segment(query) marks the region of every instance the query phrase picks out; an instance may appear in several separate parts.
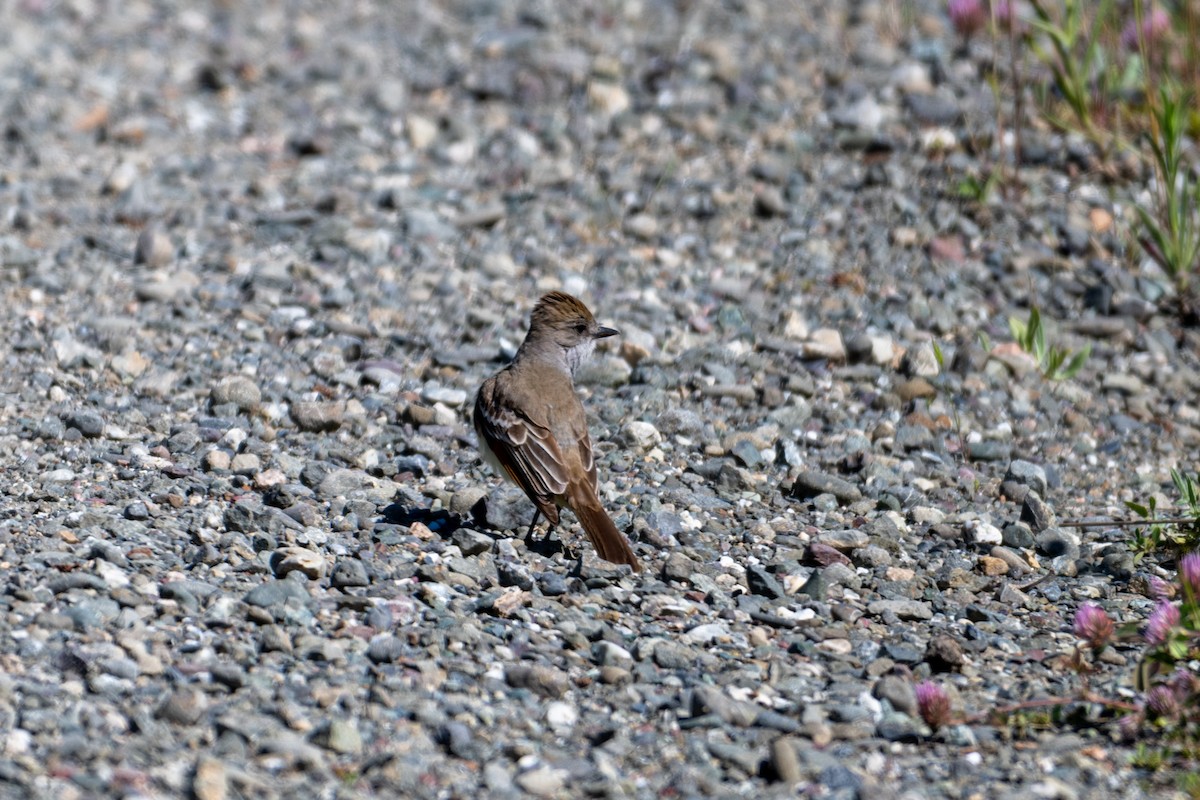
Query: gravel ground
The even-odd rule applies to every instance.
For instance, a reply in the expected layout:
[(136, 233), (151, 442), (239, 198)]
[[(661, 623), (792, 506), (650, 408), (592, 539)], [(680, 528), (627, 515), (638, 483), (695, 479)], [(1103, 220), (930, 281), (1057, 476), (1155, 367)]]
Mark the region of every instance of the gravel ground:
[[(965, 723), (931, 733), (915, 712), (914, 679), (939, 680), (965, 718), (1005, 704), (1073, 693), (1071, 615), (1087, 599), (1125, 622), (1145, 618), (1154, 559), (1133, 563), (1122, 529), (1060, 527), (1056, 520), (1124, 514), (1122, 500), (1168, 494), (1170, 468), (1195, 469), (1200, 432), (1197, 336), (1169, 312), (1170, 284), (1126, 250), (1130, 201), (1147, 181), (1134, 163), (1102, 171), (1086, 145), (1030, 124), (1019, 195), (963, 201), (957, 186), (995, 160), (995, 101), (982, 75), (987, 45), (961, 51), (937, 2), (582, 2), (454, 0), (437, 4), (7, 0), (0, 9), (0, 282), (4, 369), (0, 377), (0, 585), (0, 798), (544, 797), (1125, 798), (1169, 795), (1169, 784), (1129, 767), (1130, 749), (1085, 717), (1053, 726)], [(468, 413), (475, 388), (516, 349), (537, 295), (558, 287), (577, 294), (622, 335), (579, 376), (598, 448), (602, 498), (647, 567), (638, 577), (588, 556), (578, 576), (563, 548), (583, 545), (573, 521), (542, 542), (523, 538), (532, 506), (479, 463)], [(1076, 380), (1050, 383), (1009, 343), (1006, 318), (1040, 306), (1057, 344), (1094, 349)], [(1091, 686), (1127, 698), (1136, 650), (1110, 650)]]

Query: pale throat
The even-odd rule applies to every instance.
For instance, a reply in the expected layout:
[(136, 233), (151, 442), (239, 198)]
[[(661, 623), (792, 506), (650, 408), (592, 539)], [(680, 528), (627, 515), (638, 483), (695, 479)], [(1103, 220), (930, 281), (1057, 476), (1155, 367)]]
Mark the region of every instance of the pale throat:
[(565, 349), (565, 356), (567, 368), (573, 378), (579, 366), (588, 360), (592, 354), (595, 348), (595, 340), (589, 339), (573, 347)]

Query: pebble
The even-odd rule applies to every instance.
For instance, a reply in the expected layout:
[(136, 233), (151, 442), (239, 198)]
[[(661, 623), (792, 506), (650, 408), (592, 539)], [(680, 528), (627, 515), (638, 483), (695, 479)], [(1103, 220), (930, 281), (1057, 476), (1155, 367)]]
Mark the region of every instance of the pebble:
[(805, 471), (797, 475), (791, 490), (791, 496), (803, 499), (810, 499), (822, 494), (832, 494), (843, 504), (849, 504), (854, 503), (861, 499), (862, 495), (859, 489), (848, 481), (826, 473), (811, 471)]
[(164, 267), (171, 263), (175, 256), (175, 249), (169, 237), (156, 226), (151, 225), (146, 227), (138, 237), (134, 252), (134, 263), (155, 268)]
[(1025, 486), (1041, 495), (1045, 495), (1047, 488), (1047, 479), (1045, 471), (1041, 466), (1020, 459), (1016, 459), (1011, 462), (1004, 477), (1004, 481), (1011, 481)]
[(243, 411), (250, 411), (256, 409), (261, 402), (261, 392), (256, 384), (249, 378), (242, 376), (231, 376), (222, 379), (213, 388), (211, 392), (211, 400), (214, 405), (222, 405), (231, 404)]
[(658, 430), (649, 422), (634, 420), (625, 424), (621, 432), (623, 442), (629, 447), (641, 450), (646, 450), (662, 441), (662, 437)]
[[(298, 15), (227, 3), (201, 12), (174, 2), (105, 15), (86, 3), (19, 2), (7, 17), (0, 83), (23, 103), (5, 121), (0, 217), (7, 365), (0, 458), (5, 474), (2, 715), (7, 723), (0, 781), (18, 796), (575, 796), (969, 795), (985, 784), (996, 796), (1144, 793), (1134, 749), (1101, 717), (1086, 738), (1070, 725), (1044, 726), (1030, 748), (988, 719), (928, 730), (912, 689), (926, 678), (945, 686), (964, 715), (1072, 691), (1052, 665), (1072, 656), (1071, 618), (1080, 601), (1099, 602), (1123, 625), (1145, 624), (1148, 575), (1175, 575), (1169, 553), (1132, 554), (1126, 531), (1064, 527), (1064, 518), (1105, 518), (1126, 499), (1172, 504), (1170, 467), (1185, 468), (1197, 441), (1197, 336), (1178, 317), (1171, 278), (1119, 263), (1119, 211), (1138, 203), (1146, 173), (1126, 155), (1096, 184), (1096, 149), (1081, 136), (1027, 130), (1004, 175), (1021, 192), (950, 196), (988, 172), (1011, 143), (994, 131), (996, 98), (980, 88), (990, 48), (957, 40), (943, 10), (920, 8), (898, 41), (876, 4), (832, 4), (820, 23), (747, 3), (734, 14), (700, 14), (684, 3), (627, 4), (600, 18), (589, 5), (465, 2), (446, 18), (417, 7), (307, 5)], [(644, 565), (638, 574), (601, 562), (569, 509), (552, 532), (521, 539), (532, 504), (481, 464), (469, 416), (475, 390), (515, 355), (536, 298), (555, 288), (579, 295), (602, 323), (622, 330), (575, 372), (597, 468), (597, 495)], [(1012, 338), (1007, 317), (1026, 318), (1035, 299), (1054, 345), (1093, 351), (1077, 377), (1050, 382)], [(1128, 701), (1141, 648), (1132, 640), (1090, 661), (1087, 690)], [(950, 194), (922, 190), (933, 172)]]
[(346, 411), (345, 406), (339, 403), (329, 403), (314, 401), (303, 401), (292, 405), (291, 412), (292, 420), (300, 430), (320, 433), (334, 431), (341, 427)]

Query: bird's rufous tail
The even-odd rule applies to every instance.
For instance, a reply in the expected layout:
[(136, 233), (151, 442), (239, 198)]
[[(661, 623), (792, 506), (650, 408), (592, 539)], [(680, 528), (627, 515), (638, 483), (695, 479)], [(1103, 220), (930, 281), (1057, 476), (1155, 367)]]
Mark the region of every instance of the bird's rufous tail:
[(600, 504), (599, 500), (588, 487), (581, 487), (571, 499), (571, 507), (579, 520), (587, 536), (600, 558), (610, 562), (630, 565), (635, 573), (641, 571), (641, 566), (627, 539), (617, 528)]

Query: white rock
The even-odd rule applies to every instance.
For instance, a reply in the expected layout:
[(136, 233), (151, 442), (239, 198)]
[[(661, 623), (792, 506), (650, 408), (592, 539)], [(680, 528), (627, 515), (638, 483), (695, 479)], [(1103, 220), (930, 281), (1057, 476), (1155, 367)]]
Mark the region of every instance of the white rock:
[(638, 448), (643, 450), (652, 447), (662, 441), (661, 434), (650, 422), (635, 420), (627, 423), (622, 429), (622, 439), (627, 446)]
[(407, 130), (409, 142), (414, 149), (421, 150), (426, 149), (437, 139), (438, 127), (436, 123), (424, 117), (415, 114), (409, 116), (407, 120)]
[(821, 358), (833, 361), (844, 361), (846, 356), (845, 348), (840, 332), (835, 329), (823, 328), (814, 331), (809, 341), (804, 343), (803, 354), (806, 358)]
[(980, 521), (976, 521), (973, 526), (969, 524), (972, 540), (975, 544), (993, 545), (999, 545), (1003, 543), (1003, 537), (1001, 531), (995, 526), (989, 523)]
[(578, 721), (578, 712), (574, 706), (562, 701), (555, 701), (548, 704), (545, 715), (545, 722), (556, 732), (562, 734), (570, 731)]
[(707, 623), (695, 627), (683, 634), (683, 638), (687, 643), (703, 645), (724, 637), (728, 637), (729, 633), (727, 626), (719, 623)]
[(895, 349), (892, 340), (889, 336), (869, 336), (871, 347), (871, 353), (870, 357), (872, 362), (877, 365), (887, 365), (891, 363), (895, 355)]

